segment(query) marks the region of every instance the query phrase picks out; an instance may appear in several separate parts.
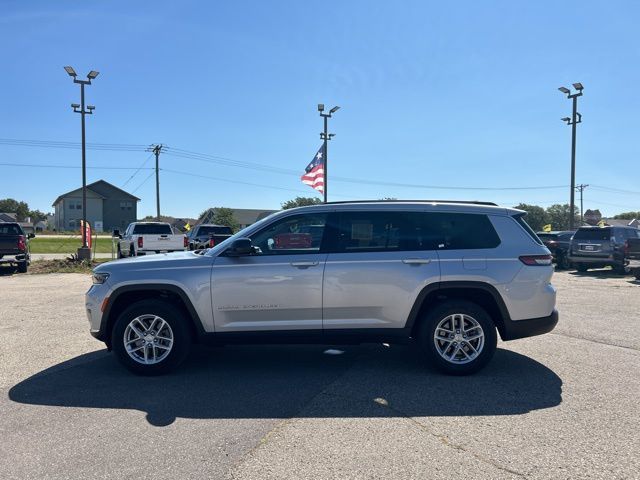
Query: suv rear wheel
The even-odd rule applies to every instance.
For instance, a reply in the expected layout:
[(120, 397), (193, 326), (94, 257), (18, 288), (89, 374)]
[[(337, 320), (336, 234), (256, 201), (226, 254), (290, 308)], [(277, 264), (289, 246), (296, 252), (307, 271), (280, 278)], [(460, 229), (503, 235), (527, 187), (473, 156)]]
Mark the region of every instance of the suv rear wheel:
[(423, 318), (418, 340), (429, 361), (444, 373), (452, 375), (468, 375), (476, 372), (485, 366), (492, 357), (496, 349), (497, 339), (496, 328), (491, 318), (485, 310), (475, 303), (463, 300), (452, 300), (441, 304), (427, 312)]
[(127, 368), (135, 373), (145, 375), (156, 375), (165, 373), (178, 366), (187, 357), (191, 343), (191, 337), (186, 318), (182, 312), (172, 304), (156, 300), (145, 300), (133, 304), (119, 315), (112, 332), (112, 347), (119, 361)]
[(27, 273), (28, 269), (28, 265), (27, 261), (22, 261), (24, 262), (18, 262), (17, 265), (17, 271), (20, 273)]

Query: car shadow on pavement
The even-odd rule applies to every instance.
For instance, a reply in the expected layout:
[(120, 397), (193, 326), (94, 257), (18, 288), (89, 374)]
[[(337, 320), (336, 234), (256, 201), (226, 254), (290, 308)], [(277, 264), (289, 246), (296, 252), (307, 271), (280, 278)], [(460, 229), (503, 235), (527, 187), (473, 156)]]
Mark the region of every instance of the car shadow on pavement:
[(323, 346), (231, 346), (222, 348), (198, 347), (178, 370), (168, 375), (157, 377), (142, 377), (131, 374), (118, 364), (113, 354), (107, 354), (104, 350), (83, 355), (44, 370), (12, 387), (9, 392), (10, 400), (25, 404), (83, 408), (134, 409), (146, 412), (149, 423), (158, 426), (170, 425), (177, 418), (222, 418), (226, 419), (312, 417), (399, 417), (514, 415), (557, 406), (562, 402), (562, 380), (550, 369), (530, 358), (508, 350), (498, 349), (490, 365), (476, 375), (461, 377), (444, 376), (426, 365), (415, 347), (368, 345), (339, 347), (345, 351), (343, 355), (325, 355)]
[(594, 270), (589, 270), (585, 272), (571, 271), (568, 273), (571, 275), (581, 277), (589, 277), (599, 279), (618, 279), (622, 278), (629, 277), (630, 273), (621, 274), (617, 273), (610, 269), (598, 269)]

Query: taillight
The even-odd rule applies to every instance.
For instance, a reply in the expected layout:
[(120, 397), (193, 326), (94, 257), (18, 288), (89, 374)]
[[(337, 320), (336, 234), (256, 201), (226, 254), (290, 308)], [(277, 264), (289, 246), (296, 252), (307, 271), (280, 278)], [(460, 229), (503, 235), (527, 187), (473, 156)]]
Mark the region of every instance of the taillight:
[(210, 238), (209, 241), (209, 247), (212, 248), (215, 246), (215, 242), (214, 238)]
[(519, 258), (525, 265), (534, 266), (547, 266), (552, 264), (552, 255), (527, 255), (525, 256), (520, 256)]
[(25, 237), (22, 235), (21, 234), (18, 238), (18, 244), (17, 242), (18, 250), (23, 251), (27, 250), (26, 249)]
[(623, 247), (624, 251), (624, 256), (626, 257), (628, 255), (629, 251), (629, 245), (628, 240), (626, 240)]
[(143, 248), (143, 237), (139, 236), (137, 240), (138, 249), (139, 248)]
[(188, 247), (188, 238), (185, 236), (184, 235), (183, 242), (183, 247), (186, 248)]

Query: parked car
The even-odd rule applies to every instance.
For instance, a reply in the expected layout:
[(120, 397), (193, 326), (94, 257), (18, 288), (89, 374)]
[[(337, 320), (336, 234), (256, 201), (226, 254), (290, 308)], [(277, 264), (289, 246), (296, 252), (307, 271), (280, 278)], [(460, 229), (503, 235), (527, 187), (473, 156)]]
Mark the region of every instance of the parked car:
[(626, 252), (625, 252), (628, 263), (628, 267), (636, 279), (640, 280), (640, 238), (629, 238), (626, 243)]
[(498, 333), (504, 341), (551, 332), (558, 320), (551, 254), (525, 222), (525, 212), (484, 203), (374, 201), (324, 204), (281, 211), (248, 227), (206, 252), (185, 252), (105, 263), (93, 270), (93, 285), (85, 296), (91, 335), (106, 343), (126, 367), (140, 374), (159, 374), (174, 368), (185, 358), (193, 341), (219, 344), (255, 342), (345, 344), (368, 342), (404, 343), (415, 340), (431, 363), (446, 373), (460, 375), (478, 371), (494, 356)]
[(570, 241), (575, 232), (576, 231), (553, 231), (549, 232), (537, 232), (537, 235), (544, 244), (550, 251), (553, 257), (553, 262), (556, 263), (557, 269), (568, 269), (571, 265), (568, 258), (569, 256)]
[(123, 235), (117, 230), (113, 231), (113, 236), (118, 239), (117, 244), (117, 254), (118, 258), (141, 256), (149, 254), (166, 253), (186, 250), (188, 243), (186, 236), (183, 234), (174, 234), (170, 224), (162, 222), (134, 222), (129, 225)]
[(626, 240), (633, 238), (640, 238), (640, 230), (632, 227), (614, 226), (599, 227), (595, 226), (586, 226), (578, 228), (571, 241), (569, 259), (579, 272), (584, 272), (591, 268), (602, 268), (610, 265), (616, 273), (622, 274), (626, 273), (627, 267), (624, 248)]
[(14, 222), (0, 222), (0, 264), (8, 264), (17, 266), (18, 272), (22, 273), (26, 273), (31, 259), (29, 245), (29, 240), (36, 236), (32, 233), (26, 234), (18, 223)]
[(227, 226), (211, 224), (200, 224), (192, 228), (187, 235), (188, 241), (188, 246), (189, 250), (196, 250), (206, 248), (211, 248), (221, 242), (232, 236), (233, 233), (231, 228)]

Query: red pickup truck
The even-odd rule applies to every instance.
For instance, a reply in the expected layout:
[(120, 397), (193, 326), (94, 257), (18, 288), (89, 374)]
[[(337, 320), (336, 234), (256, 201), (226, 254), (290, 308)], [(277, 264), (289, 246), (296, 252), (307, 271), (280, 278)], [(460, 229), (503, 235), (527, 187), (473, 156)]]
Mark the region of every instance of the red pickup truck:
[(19, 273), (26, 273), (30, 262), (29, 240), (35, 236), (34, 234), (25, 234), (20, 225), (14, 222), (0, 222), (0, 265), (5, 264), (11, 264), (16, 265)]

